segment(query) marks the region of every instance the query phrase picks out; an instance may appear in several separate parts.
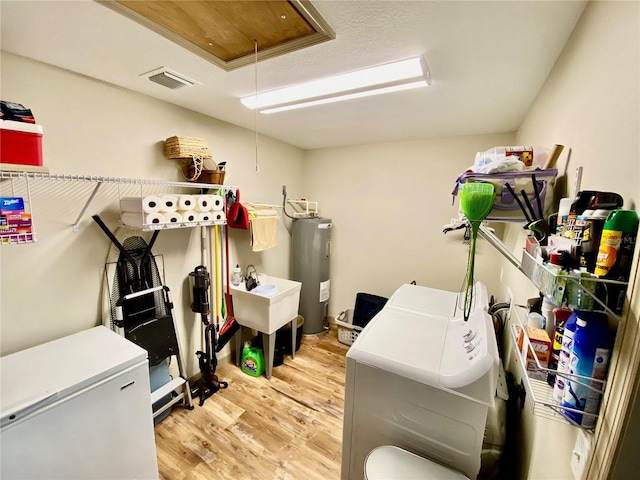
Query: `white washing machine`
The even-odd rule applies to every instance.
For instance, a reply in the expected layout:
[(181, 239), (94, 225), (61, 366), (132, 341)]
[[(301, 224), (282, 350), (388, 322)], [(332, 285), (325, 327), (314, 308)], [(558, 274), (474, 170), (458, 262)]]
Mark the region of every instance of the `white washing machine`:
[[(474, 288), (474, 300), (469, 320), (463, 321), (461, 294), (413, 285), (402, 285), (360, 334), (347, 353), (345, 404), (341, 479), (358, 480), (363, 478), (365, 461), (370, 452), (381, 446), (395, 446), (475, 480), (480, 471), (483, 443), (489, 410), (495, 408), (500, 361), (491, 317), (487, 314), (488, 300), (485, 286), (477, 282)], [(370, 477), (375, 478), (374, 467), (369, 460), (367, 470)], [(386, 450), (390, 458), (396, 458), (398, 452)], [(435, 476), (431, 478), (454, 478)]]

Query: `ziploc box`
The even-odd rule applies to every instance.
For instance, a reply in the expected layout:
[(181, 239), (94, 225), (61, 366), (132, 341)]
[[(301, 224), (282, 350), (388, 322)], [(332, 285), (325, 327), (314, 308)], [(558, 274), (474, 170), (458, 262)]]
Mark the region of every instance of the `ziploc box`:
[(34, 166), (42, 166), (42, 143), (43, 129), (40, 125), (8, 120), (0, 120), (0, 163)]
[(547, 375), (547, 371), (539, 370), (535, 359), (531, 350), (535, 350), (535, 354), (541, 367), (548, 368), (548, 364), (551, 356), (552, 343), (546, 330), (527, 325), (525, 327), (529, 342), (524, 336), (523, 330), (521, 330), (518, 339), (518, 348), (525, 357), (527, 375), (531, 378), (546, 381)]
[(24, 201), (22, 197), (0, 197), (0, 215), (6, 215), (21, 214), (25, 212), (24, 205)]

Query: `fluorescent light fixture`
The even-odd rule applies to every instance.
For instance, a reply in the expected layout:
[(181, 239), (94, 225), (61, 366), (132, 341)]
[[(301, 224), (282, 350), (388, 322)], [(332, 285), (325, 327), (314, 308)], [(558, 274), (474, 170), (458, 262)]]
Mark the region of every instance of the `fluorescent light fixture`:
[(422, 57), (418, 57), (325, 78), (263, 93), (251, 95), (241, 99), (242, 103), (250, 109), (257, 109), (262, 113), (272, 113), (347, 100), (426, 86), (430, 85), (430, 76), (426, 63)]

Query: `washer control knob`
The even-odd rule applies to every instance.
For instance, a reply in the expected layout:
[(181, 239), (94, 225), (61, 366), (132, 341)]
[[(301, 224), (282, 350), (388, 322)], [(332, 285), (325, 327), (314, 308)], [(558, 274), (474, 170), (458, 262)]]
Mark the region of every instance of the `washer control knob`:
[(477, 332), (475, 329), (474, 331), (470, 330), (463, 337), (465, 342), (469, 342), (473, 340), (477, 336)]

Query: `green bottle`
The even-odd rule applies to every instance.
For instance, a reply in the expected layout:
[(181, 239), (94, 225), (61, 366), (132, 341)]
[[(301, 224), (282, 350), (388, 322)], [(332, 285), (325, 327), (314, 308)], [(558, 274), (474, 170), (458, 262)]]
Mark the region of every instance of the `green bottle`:
[(249, 342), (246, 342), (243, 351), (241, 365), (241, 370), (248, 375), (256, 377), (260, 376), (264, 371), (264, 356), (261, 348), (251, 347)]
[[(618, 209), (613, 211), (608, 215), (603, 228), (594, 272), (599, 278), (628, 282), (632, 264), (639, 223), (639, 217), (635, 211)], [(618, 285), (608, 285), (608, 298), (607, 305), (617, 313), (621, 313), (624, 300), (625, 287)]]

